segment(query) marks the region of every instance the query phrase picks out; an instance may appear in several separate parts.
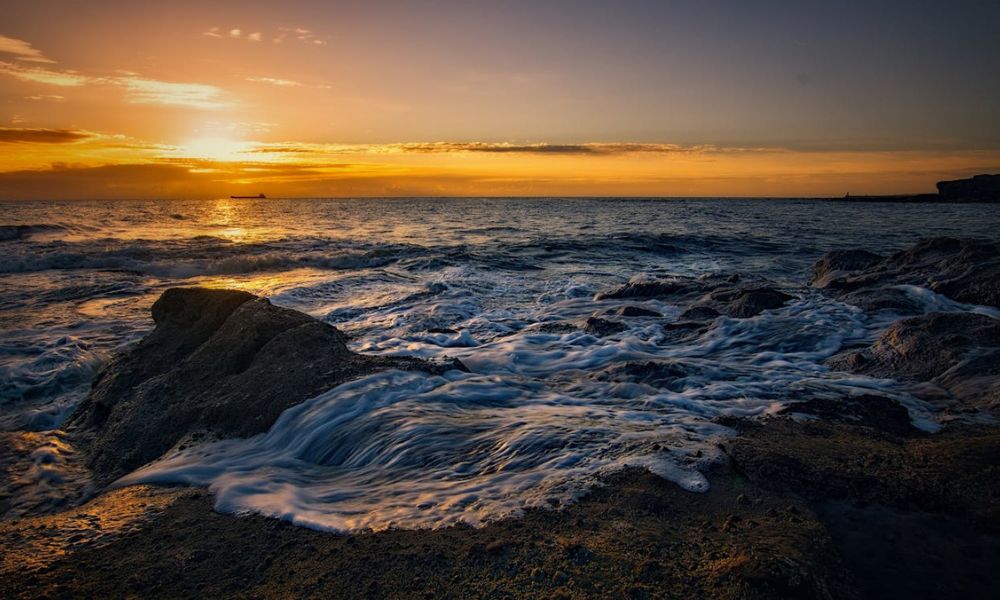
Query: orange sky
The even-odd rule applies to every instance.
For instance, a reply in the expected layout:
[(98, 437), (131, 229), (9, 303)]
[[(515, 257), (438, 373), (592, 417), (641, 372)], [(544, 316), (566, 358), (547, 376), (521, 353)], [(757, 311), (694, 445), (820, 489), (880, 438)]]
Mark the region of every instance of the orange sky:
[[(270, 196), (505, 195), (815, 196), (933, 191), (934, 181), (1000, 170), (997, 120), (985, 120), (996, 85), (976, 94), (939, 94), (910, 71), (906, 43), (872, 50), (872, 66), (853, 62), (818, 30), (777, 46), (766, 30), (745, 32), (701, 12), (665, 13), (654, 3), (626, 3), (616, 13), (587, 6), (574, 12), (506, 12), (445, 2), (418, 13), (395, 3), (217, 3), (188, 3), (157, 9), (122, 3), (6, 3), (0, 10), (0, 198), (210, 197), (262, 192)], [(920, 68), (954, 69), (946, 60), (970, 62), (957, 54)], [(656, 17), (677, 30), (671, 35), (647, 27)], [(688, 35), (689, 25), (705, 21), (706, 33)], [(722, 35), (708, 47), (711, 26), (723, 27)], [(850, 85), (866, 86), (862, 96)], [(927, 99), (911, 102), (915, 91)]]

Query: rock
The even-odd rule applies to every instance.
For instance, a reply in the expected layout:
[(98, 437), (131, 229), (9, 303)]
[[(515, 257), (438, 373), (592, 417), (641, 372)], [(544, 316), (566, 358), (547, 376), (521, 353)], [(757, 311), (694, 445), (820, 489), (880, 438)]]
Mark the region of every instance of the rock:
[(696, 305), (684, 311), (679, 318), (680, 321), (701, 321), (710, 320), (720, 316), (720, 312), (713, 308), (703, 305)]
[(659, 298), (678, 303), (693, 302), (692, 306), (681, 316), (682, 320), (702, 320), (723, 314), (735, 318), (746, 318), (754, 316), (765, 310), (781, 307), (793, 297), (779, 291), (768, 281), (758, 278), (748, 278), (735, 274), (726, 276), (711, 274), (697, 278), (677, 277), (661, 279), (634, 279), (623, 286), (596, 295), (594, 299), (647, 298)]
[(544, 333), (553, 334), (559, 334), (572, 332), (578, 330), (578, 327), (572, 323), (567, 321), (551, 321), (537, 324), (531, 327), (531, 329)]
[(883, 287), (879, 288), (857, 290), (841, 295), (839, 299), (849, 304), (855, 305), (867, 312), (875, 312), (884, 310), (894, 312), (900, 315), (915, 315), (923, 312), (923, 306), (917, 298), (896, 287)]
[(623, 317), (662, 317), (662, 314), (656, 311), (637, 306), (629, 305), (620, 308), (616, 314)]
[(434, 334), (458, 334), (459, 332), (458, 330), (451, 328), (437, 327), (427, 329), (427, 333)]
[(940, 432), (932, 435), (917, 433), (899, 436), (847, 419), (794, 421), (784, 417), (758, 423), (743, 421), (737, 425), (739, 436), (722, 442), (722, 448), (737, 469), (752, 482), (772, 491), (785, 491), (814, 499), (840, 499), (960, 514), (965, 513), (992, 527), (1000, 526), (1000, 479), (995, 476), (996, 465), (1000, 463), (1000, 426), (950, 425)]
[(460, 365), (437, 365), (416, 359), (363, 356), (348, 350), (344, 333), (303, 313), (274, 306), (269, 301), (244, 292), (198, 288), (175, 288), (165, 291), (151, 308), (156, 329), (140, 342), (113, 359), (97, 377), (90, 393), (65, 424), (77, 445), (83, 448), (97, 481), (106, 483), (159, 457), (184, 438), (203, 432), (220, 437), (247, 436), (266, 431), (284, 410), (350, 379), (388, 368), (419, 369), (437, 372)]
[(867, 294), (884, 293), (884, 288), (900, 285), (912, 285), (924, 287), (959, 302), (1000, 307), (1000, 243), (969, 239), (933, 238), (922, 240), (907, 249), (876, 262), (875, 255), (860, 250), (828, 253), (814, 266), (811, 284), (855, 304)]
[(691, 374), (691, 368), (676, 362), (658, 361), (647, 361), (645, 362), (629, 362), (612, 365), (593, 375), (595, 379), (602, 381), (617, 382), (633, 382), (678, 392), (685, 388), (684, 379)]
[(884, 258), (877, 254), (861, 249), (827, 252), (813, 267), (810, 285), (817, 288), (826, 288), (839, 277), (852, 272), (868, 269), (879, 263)]
[(898, 436), (910, 436), (917, 435), (921, 432), (912, 425), (909, 413), (906, 408), (890, 398), (866, 394), (861, 396), (839, 399), (815, 399), (795, 403), (782, 410), (780, 414), (804, 414), (831, 421), (838, 421), (868, 427)]
[(886, 329), (869, 348), (841, 353), (828, 360), (828, 364), (835, 369), (912, 382), (929, 382), (941, 388), (966, 406), (995, 410), (1000, 409), (1000, 321), (984, 315), (969, 313), (930, 313), (925, 315), (899, 320)]
[(702, 282), (694, 278), (682, 277), (674, 277), (662, 279), (638, 279), (634, 278), (624, 285), (614, 289), (596, 294), (594, 300), (640, 298), (661, 298), (702, 292), (705, 286)]
[(1000, 174), (981, 174), (971, 178), (947, 181), (941, 181), (936, 184), (940, 198), (943, 200), (961, 202), (1000, 202)]
[(723, 313), (735, 318), (747, 318), (758, 315), (765, 310), (773, 310), (781, 307), (793, 297), (774, 289), (766, 288), (757, 289), (740, 290), (730, 297), (720, 309)]
[(679, 322), (668, 323), (663, 325), (664, 341), (672, 343), (683, 343), (695, 340), (709, 331), (712, 327), (712, 323), (703, 321), (677, 321)]
[(758, 288), (720, 288), (704, 296), (682, 314), (680, 319), (710, 319), (721, 314), (734, 318), (747, 318), (755, 316), (766, 310), (776, 309), (781, 307), (793, 297), (770, 287), (760, 287)]
[(604, 337), (618, 333), (627, 329), (626, 325), (617, 321), (612, 321), (597, 317), (591, 317), (587, 319), (584, 329), (586, 333), (599, 337)]

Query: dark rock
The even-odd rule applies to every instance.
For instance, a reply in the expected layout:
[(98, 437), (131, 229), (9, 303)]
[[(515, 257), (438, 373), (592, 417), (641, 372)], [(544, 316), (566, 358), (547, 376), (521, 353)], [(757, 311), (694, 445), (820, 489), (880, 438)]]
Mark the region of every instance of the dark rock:
[(868, 269), (879, 263), (884, 258), (877, 254), (861, 249), (827, 252), (813, 267), (810, 282), (813, 287), (826, 288), (840, 276), (853, 272)]
[(677, 321), (679, 322), (668, 323), (663, 325), (663, 329), (665, 336), (665, 342), (676, 343), (681, 343), (691, 341), (700, 337), (709, 331), (712, 327), (713, 323), (702, 321)]
[(742, 422), (738, 425), (739, 437), (722, 442), (722, 447), (737, 469), (752, 482), (773, 491), (786, 491), (814, 499), (832, 498), (961, 514), (965, 513), (994, 528), (1000, 525), (1000, 478), (996, 478), (996, 465), (1000, 463), (1000, 429), (996, 426), (949, 426), (934, 435), (908, 435), (900, 437), (845, 419), (796, 422), (786, 418), (777, 418), (761, 423)]
[(533, 326), (533, 329), (544, 333), (557, 334), (566, 333), (578, 330), (578, 327), (572, 323), (565, 321), (553, 321), (551, 322), (544, 322)]
[(157, 458), (187, 436), (203, 431), (220, 437), (247, 436), (266, 431), (284, 410), (345, 381), (388, 368), (419, 369), (437, 372), (460, 365), (437, 365), (416, 359), (361, 356), (347, 349), (343, 332), (301, 313), (280, 307), (245, 292), (199, 288), (169, 288), (151, 307), (156, 329), (136, 345), (114, 358), (99, 374), (90, 393), (69, 418), (66, 427), (85, 454), (98, 482), (108, 482)]
[(433, 328), (427, 329), (427, 333), (434, 334), (456, 334), (460, 331), (450, 328), (446, 328), (437, 327)]
[(867, 312), (873, 312), (885, 310), (904, 315), (915, 315), (923, 312), (923, 305), (915, 298), (897, 287), (883, 287), (879, 288), (857, 290), (841, 295), (839, 299), (862, 309)]
[(1000, 202), (1000, 174), (981, 174), (971, 178), (947, 181), (941, 181), (936, 184), (939, 195), (942, 200), (961, 202)]
[(644, 298), (661, 298), (702, 292), (705, 287), (704, 283), (694, 278), (674, 277), (675, 278), (640, 280), (631, 281), (617, 288), (604, 292), (599, 293), (595, 296), (595, 300), (612, 299)]
[(1000, 307), (1000, 243), (968, 239), (944, 238), (923, 239), (909, 248), (874, 263), (874, 255), (858, 251), (827, 253), (814, 267), (812, 285), (855, 303), (866, 294), (883, 292), (884, 288), (903, 284), (921, 286), (960, 302)]
[[(793, 297), (776, 290), (771, 283), (760, 278), (749, 278), (735, 274), (727, 275), (709, 274), (697, 278), (683, 277), (674, 277), (661, 279), (635, 280), (612, 290), (597, 294), (594, 299), (649, 298), (666, 299), (676, 303), (695, 302), (689, 309), (694, 312), (682, 314), (681, 320), (706, 319), (722, 314), (735, 318), (745, 318), (754, 316), (765, 310), (779, 308)], [(713, 310), (717, 313), (713, 315), (708, 310)]]
[(968, 406), (993, 410), (1000, 409), (1000, 321), (983, 315), (970, 313), (931, 313), (897, 321), (881, 334), (874, 344), (863, 350), (846, 352), (833, 356), (828, 362), (832, 368), (876, 376), (915, 382), (930, 382), (946, 391), (957, 400)]
[(627, 329), (627, 326), (621, 322), (608, 320), (597, 317), (591, 317), (587, 319), (584, 329), (586, 333), (600, 337), (604, 337), (618, 333)]
[(758, 315), (765, 310), (773, 310), (781, 307), (793, 297), (773, 289), (755, 289), (753, 290), (741, 290), (734, 299), (726, 304), (724, 312), (735, 318), (746, 318)]
[(679, 318), (680, 321), (698, 321), (711, 320), (721, 315), (716, 309), (703, 305), (696, 305), (684, 311)]
[(662, 314), (656, 311), (637, 306), (628, 305), (621, 308), (617, 311), (617, 315), (624, 317), (662, 317)]
[(908, 410), (897, 402), (885, 396), (863, 395), (861, 396), (838, 399), (814, 399), (793, 404), (782, 410), (780, 414), (805, 414), (833, 421), (837, 421), (864, 426), (899, 436), (914, 436), (921, 432), (912, 425)]
[(619, 382), (633, 382), (678, 392), (685, 388), (684, 379), (691, 374), (691, 368), (676, 362), (658, 361), (647, 361), (645, 362), (629, 362), (612, 365), (593, 375), (595, 379), (602, 381)]
[(713, 310), (717, 314), (723, 314), (733, 318), (749, 318), (757, 315), (765, 310), (780, 308), (793, 297), (770, 287), (760, 287), (756, 288), (721, 288), (714, 291), (701, 298), (698, 302), (681, 316), (689, 315), (709, 316)]

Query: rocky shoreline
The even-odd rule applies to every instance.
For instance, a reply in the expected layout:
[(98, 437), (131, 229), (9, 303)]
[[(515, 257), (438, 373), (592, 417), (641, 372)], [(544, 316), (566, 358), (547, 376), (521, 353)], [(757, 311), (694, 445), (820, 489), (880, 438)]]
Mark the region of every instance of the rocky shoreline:
[[(815, 264), (811, 286), (866, 311), (897, 315), (870, 347), (844, 348), (827, 362), (832, 369), (897, 379), (943, 414), (944, 428), (933, 434), (913, 427), (907, 410), (890, 398), (870, 396), (798, 402), (767, 419), (721, 419), (737, 433), (720, 444), (723, 458), (708, 469), (709, 491), (695, 494), (637, 468), (613, 474), (584, 499), (561, 510), (535, 510), (479, 528), (381, 532), (348, 536), (311, 531), (268, 518), (215, 514), (209, 493), (197, 489), (136, 486), (111, 490), (73, 508), (22, 507), (0, 522), (0, 595), (7, 597), (237, 596), (242, 597), (544, 597), (883, 598), (996, 597), (1000, 576), (993, 567), (1000, 558), (1000, 350), (1000, 243), (938, 238), (885, 257), (861, 250), (828, 253)], [(153, 307), (156, 331), (106, 367), (66, 426), (66, 443), (76, 447), (80, 468), (90, 474), (88, 493), (175, 447), (217, 437), (244, 436), (266, 431), (284, 409), (338, 383), (388, 367), (436, 371), (463, 366), (353, 354), (337, 329), (241, 292), (189, 289), (167, 291)], [(639, 280), (603, 293), (603, 298), (660, 298), (687, 307), (680, 319), (662, 325), (670, 336), (699, 335), (718, 317), (746, 318), (783, 305), (792, 298), (772, 282), (744, 276)], [(601, 375), (665, 387), (680, 375), (665, 363), (629, 364)], [(978, 307), (976, 311), (919, 313), (901, 290), (906, 286), (929, 290), (957, 305)], [(612, 334), (622, 319), (640, 315), (634, 310), (594, 316), (579, 325), (597, 336)]]

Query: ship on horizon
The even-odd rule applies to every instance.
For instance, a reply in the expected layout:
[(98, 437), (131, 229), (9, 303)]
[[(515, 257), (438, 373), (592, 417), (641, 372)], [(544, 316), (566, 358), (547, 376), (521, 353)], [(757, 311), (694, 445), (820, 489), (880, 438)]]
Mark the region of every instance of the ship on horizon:
[(261, 193), (252, 196), (240, 195), (231, 195), (229, 199), (266, 199), (266, 194)]

